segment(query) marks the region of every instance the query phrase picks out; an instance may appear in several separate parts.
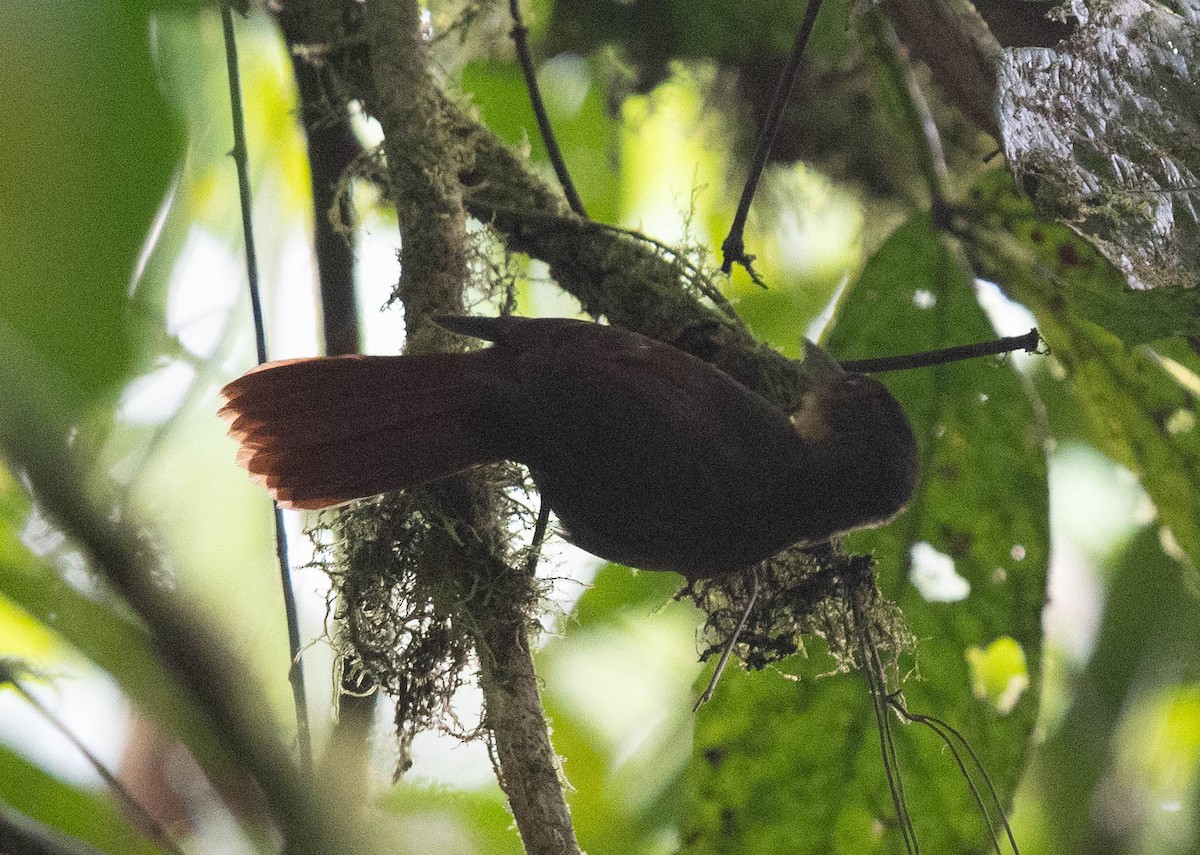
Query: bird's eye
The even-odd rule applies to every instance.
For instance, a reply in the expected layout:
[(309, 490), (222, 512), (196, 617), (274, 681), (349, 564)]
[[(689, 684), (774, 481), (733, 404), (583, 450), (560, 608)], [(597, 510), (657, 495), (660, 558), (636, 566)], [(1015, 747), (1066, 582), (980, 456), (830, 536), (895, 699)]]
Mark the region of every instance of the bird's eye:
[(867, 376), (856, 374), (846, 377), (843, 383), (843, 391), (848, 394), (856, 396), (861, 395), (868, 395), (873, 393), (882, 388), (878, 382)]

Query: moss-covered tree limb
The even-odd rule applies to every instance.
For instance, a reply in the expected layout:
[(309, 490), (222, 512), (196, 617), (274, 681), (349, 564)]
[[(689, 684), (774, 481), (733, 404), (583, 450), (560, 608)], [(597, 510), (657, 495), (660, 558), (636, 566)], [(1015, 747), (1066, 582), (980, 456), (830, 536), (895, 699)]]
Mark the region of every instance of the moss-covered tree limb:
[(484, 722), (494, 748), (498, 775), (528, 855), (578, 855), (579, 851), (559, 772), (559, 761), (551, 744), (531, 654), (530, 635), (536, 602), (531, 579), (524, 578), (524, 564), (504, 559), (506, 534), (495, 523), (497, 504), (478, 480), (465, 478), (441, 484), (436, 491), (444, 506), (460, 520), (475, 521), (476, 527), (459, 526), (456, 532), (436, 531), (426, 558), (437, 570), (453, 572), (459, 578), (480, 580), (460, 602), (463, 622), (474, 639), (485, 706)]
[[(446, 149), (440, 153), (446, 166), (454, 166), (463, 189), (462, 204), (470, 215), (490, 225), (510, 248), (547, 262), (559, 286), (579, 300), (586, 312), (674, 345), (705, 358), (786, 408), (796, 402), (804, 389), (798, 365), (758, 342), (740, 324), (701, 299), (695, 288), (688, 288), (689, 271), (667, 252), (621, 231), (574, 217), (560, 194), (541, 179), (526, 160), (512, 151), (487, 127), (429, 81), (421, 97), (433, 96), (435, 103), (425, 104)], [(365, 39), (369, 6), (335, 0), (288, 0), (288, 14), (313, 27), (307, 38), (294, 38), (334, 71), (338, 89), (329, 96), (375, 104), (398, 122), (403, 122), (407, 95), (400, 89), (390, 93), (402, 102), (387, 106), (387, 74), (376, 73), (372, 58), (382, 32)], [(407, 184), (410, 177), (422, 181), (421, 176), (397, 172), (396, 158), (414, 159), (413, 150), (390, 151), (388, 181)], [(387, 53), (379, 59), (395, 72), (401, 71), (410, 60)], [(402, 231), (426, 226), (401, 212)], [(322, 13), (330, 5), (343, 9), (340, 18)], [(435, 169), (434, 178), (453, 182), (454, 176)], [(442, 213), (456, 219), (459, 213), (453, 205)], [(405, 265), (417, 264), (409, 256), (406, 248)], [(436, 265), (431, 283), (441, 279)], [(421, 281), (412, 266), (412, 282)]]
[(429, 73), (427, 44), (421, 32), (419, 4), (413, 0), (366, 0), (363, 7), (363, 26), (373, 83), (365, 104), (384, 130), (384, 146), (393, 199), (399, 219), (403, 263), (398, 295), (405, 305), (408, 351), (444, 349), (446, 333), (429, 324), (433, 315), (461, 310), (466, 273), (465, 216), (457, 162), (464, 150), (451, 139), (444, 118), (443, 101)]
[[(432, 527), (424, 554), (418, 557), (419, 573), (448, 574), (462, 582), (458, 602), (451, 607), (475, 641), (485, 702), (485, 723), (496, 748), (502, 785), (529, 855), (568, 855), (579, 852), (538, 693), (527, 627), (532, 590), (529, 579), (522, 587), (527, 596), (489, 596), (490, 586), (518, 572), (508, 560), (507, 535), (497, 488), (472, 475), (447, 482), (435, 490), (446, 525)], [(366, 102), (384, 130), (388, 174), (402, 234), (402, 273), (397, 293), (405, 307), (408, 353), (446, 349), (445, 332), (431, 322), (437, 314), (461, 311), (467, 278), (465, 213), (459, 177), (463, 163), (470, 163), (470, 150), (457, 143), (446, 107), (429, 73), (427, 45), (421, 33), (419, 8), (415, 0), (367, 0), (362, 11), (373, 87)]]
[(467, 212), (489, 225), (514, 249), (546, 262), (558, 285), (578, 299), (586, 312), (623, 327), (675, 345), (714, 364), (789, 410), (803, 392), (803, 380), (797, 364), (756, 340), (743, 325), (704, 302), (694, 288), (686, 287), (690, 275), (676, 260), (649, 243), (624, 232), (571, 215), (561, 197), (538, 177), (526, 160), (514, 153), (490, 130), (447, 101), (446, 115), (454, 120), (458, 135), (472, 148), (472, 165), (462, 174)]

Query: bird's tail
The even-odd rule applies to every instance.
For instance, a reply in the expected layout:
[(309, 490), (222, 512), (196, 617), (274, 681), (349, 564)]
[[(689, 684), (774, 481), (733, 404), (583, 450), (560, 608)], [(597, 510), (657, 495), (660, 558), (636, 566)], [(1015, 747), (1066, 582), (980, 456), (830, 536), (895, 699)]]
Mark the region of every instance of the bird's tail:
[(258, 366), (222, 389), (226, 402), (219, 414), (230, 423), (230, 433), (241, 445), (237, 460), (284, 508), (315, 509), (436, 480), (477, 465), (502, 459), (505, 431), (488, 402), (509, 357), (498, 347), (465, 354), (439, 354), (416, 356), (357, 356), (290, 360)]

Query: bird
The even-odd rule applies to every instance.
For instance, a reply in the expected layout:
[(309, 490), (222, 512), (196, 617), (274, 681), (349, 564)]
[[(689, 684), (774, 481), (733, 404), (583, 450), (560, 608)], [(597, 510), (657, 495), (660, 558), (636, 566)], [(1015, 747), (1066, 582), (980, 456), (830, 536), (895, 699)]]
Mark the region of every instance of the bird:
[(221, 414), (240, 447), (237, 459), (283, 508), (317, 509), (434, 482), (488, 463), (512, 460), (526, 466), (545, 504), (554, 512), (566, 540), (603, 559), (639, 569), (677, 572), (691, 582), (746, 570), (792, 545), (814, 545), (853, 530), (887, 523), (903, 509), (913, 492), (918, 470), (916, 441), (903, 408), (879, 381), (844, 369), (815, 344), (805, 342), (806, 389), (796, 410), (789, 413), (709, 363), (663, 342), (615, 326), (566, 318), (444, 316), (435, 321), (448, 331), (492, 343), (489, 347), (459, 353), (301, 358), (259, 365), (224, 387)]

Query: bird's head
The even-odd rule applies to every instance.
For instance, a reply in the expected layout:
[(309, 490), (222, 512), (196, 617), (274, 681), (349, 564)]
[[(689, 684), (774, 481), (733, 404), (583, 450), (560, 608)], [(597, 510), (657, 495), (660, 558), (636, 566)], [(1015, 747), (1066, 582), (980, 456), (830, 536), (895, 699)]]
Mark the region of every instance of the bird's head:
[(832, 504), (844, 506), (851, 527), (883, 523), (897, 514), (907, 504), (916, 483), (918, 457), (915, 437), (902, 407), (882, 383), (868, 376), (847, 371), (821, 348), (806, 339), (803, 366), (808, 383), (799, 408), (790, 415), (799, 437), (811, 447), (814, 461), (824, 470)]

